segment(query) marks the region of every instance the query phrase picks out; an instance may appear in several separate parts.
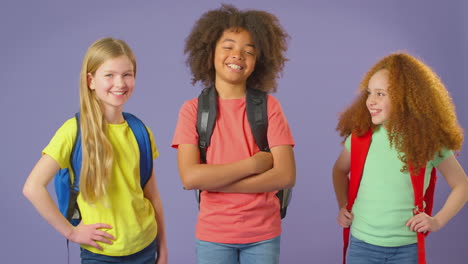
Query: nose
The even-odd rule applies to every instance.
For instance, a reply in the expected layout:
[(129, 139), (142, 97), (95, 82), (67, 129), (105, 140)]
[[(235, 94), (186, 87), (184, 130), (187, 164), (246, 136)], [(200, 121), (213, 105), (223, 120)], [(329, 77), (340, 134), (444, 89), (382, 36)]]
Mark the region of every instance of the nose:
[(116, 88), (120, 88), (124, 86), (124, 84), (123, 77), (121, 76), (117, 76), (114, 80), (114, 85)]
[(371, 106), (376, 104), (376, 101), (374, 96), (372, 95), (368, 95), (366, 102), (369, 106), (370, 104)]
[(233, 49), (231, 53), (231, 57), (234, 59), (239, 59), (239, 60), (243, 59), (242, 54), (243, 53), (239, 50), (235, 49)]

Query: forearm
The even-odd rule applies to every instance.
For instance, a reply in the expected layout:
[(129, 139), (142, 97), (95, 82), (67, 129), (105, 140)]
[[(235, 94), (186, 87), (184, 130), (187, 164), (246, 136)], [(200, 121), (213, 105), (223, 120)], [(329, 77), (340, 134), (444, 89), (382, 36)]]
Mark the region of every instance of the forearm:
[(333, 183), (336, 197), (339, 209), (343, 208), (347, 205), (349, 181), (348, 174), (341, 171), (335, 168), (333, 170)]
[(61, 234), (66, 238), (69, 239), (72, 232), (74, 228), (63, 215), (62, 215), (52, 199), (49, 193), (45, 187), (35, 187), (32, 185), (25, 185), (23, 192), (26, 197), (33, 205), (43, 218), (54, 228)]
[(288, 189), (292, 188), (295, 184), (295, 170), (286, 172), (275, 168), (273, 168), (263, 173), (244, 178), (238, 181), (225, 186), (221, 188), (209, 190), (212, 191), (222, 192), (237, 193), (255, 193), (270, 192), (284, 189)]
[(185, 189), (189, 189), (212, 190), (224, 187), (251, 175), (254, 174), (255, 169), (251, 157), (243, 160), (231, 163), (223, 164), (194, 164), (185, 169), (185, 173), (181, 176)]
[(438, 213), (433, 217), (437, 220), (441, 227), (445, 226), (464, 206), (468, 199), (468, 179), (464, 184), (458, 185), (453, 188), (446, 201), (444, 205)]
[(156, 199), (158, 200), (152, 202), (154, 208), (156, 221), (158, 226), (157, 244), (158, 246), (158, 254), (162, 252), (160, 251), (165, 251), (167, 254), (167, 246), (166, 231), (165, 225), (163, 208), (160, 199)]

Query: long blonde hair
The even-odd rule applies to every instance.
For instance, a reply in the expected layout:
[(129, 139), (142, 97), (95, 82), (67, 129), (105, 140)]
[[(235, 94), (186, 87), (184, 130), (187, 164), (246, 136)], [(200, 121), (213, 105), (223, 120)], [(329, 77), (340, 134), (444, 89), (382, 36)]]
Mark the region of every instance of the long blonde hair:
[(107, 136), (107, 123), (104, 117), (103, 108), (100, 101), (93, 90), (88, 87), (88, 74), (95, 75), (96, 71), (105, 61), (124, 55), (130, 59), (133, 65), (134, 73), (136, 75), (136, 62), (134, 54), (129, 47), (124, 41), (112, 38), (102, 38), (93, 43), (88, 49), (85, 55), (82, 66), (80, 76), (80, 125), (82, 140), (82, 166), (80, 176), (80, 191), (84, 200), (91, 203), (96, 201), (106, 195), (107, 191), (106, 186), (108, 185), (112, 171), (113, 159), (113, 148)]
[(449, 94), (444, 85), (434, 71), (420, 60), (406, 53), (394, 53), (383, 58), (370, 69), (364, 77), (359, 88), (359, 95), (351, 105), (341, 115), (336, 129), (344, 139), (352, 133), (361, 135), (370, 129), (375, 129), (376, 125), (372, 124), (371, 117), (366, 105), (368, 83), (371, 77), (378, 71), (384, 69), (389, 71), (388, 81), (389, 85), (388, 90), (392, 110), (386, 123), (390, 144), (401, 153), (399, 159), (404, 163), (402, 171), (408, 171), (408, 161), (416, 169), (424, 167), (428, 161), (433, 159), (435, 154), (443, 149), (460, 150), (463, 142), (463, 131), (458, 122), (455, 111), (455, 107)]

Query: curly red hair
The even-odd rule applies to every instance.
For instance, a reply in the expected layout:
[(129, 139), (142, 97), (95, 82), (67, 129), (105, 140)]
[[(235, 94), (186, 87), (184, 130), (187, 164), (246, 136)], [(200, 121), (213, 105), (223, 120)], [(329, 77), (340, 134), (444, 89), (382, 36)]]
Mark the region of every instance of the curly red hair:
[(338, 124), (336, 129), (345, 140), (352, 132), (359, 136), (371, 129), (378, 127), (372, 123), (370, 114), (366, 106), (368, 84), (371, 77), (377, 72), (384, 69), (388, 70), (388, 92), (391, 103), (391, 111), (388, 119), (385, 124), (391, 145), (400, 152), (399, 159), (405, 164), (401, 171), (408, 171), (408, 164), (409, 160), (414, 169), (425, 167), (427, 162), (433, 159), (435, 155), (443, 149), (460, 150), (463, 142), (463, 130), (458, 123), (453, 102), (448, 92), (435, 72), (420, 60), (406, 53), (394, 53), (383, 58), (367, 72), (360, 84), (358, 98), (340, 115)]

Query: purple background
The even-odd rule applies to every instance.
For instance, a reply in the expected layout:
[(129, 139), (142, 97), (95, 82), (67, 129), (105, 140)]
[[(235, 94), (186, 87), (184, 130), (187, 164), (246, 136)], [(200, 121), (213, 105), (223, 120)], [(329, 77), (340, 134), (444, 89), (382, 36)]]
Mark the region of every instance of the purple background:
[[(82, 59), (87, 48), (94, 40), (106, 36), (112, 36), (126, 40), (137, 55), (138, 67), (136, 91), (125, 109), (139, 116), (154, 132), (161, 155), (155, 162), (158, 183), (165, 209), (170, 257), (170, 263), (195, 263), (194, 232), (197, 210), (193, 193), (182, 190), (177, 170), (176, 153), (170, 146), (179, 108), (184, 101), (196, 96), (200, 89), (190, 85), (190, 74), (184, 63), (183, 47), (184, 41), (196, 19), (206, 10), (220, 7), (219, 1), (65, 1), (5, 1), (0, 9), (1, 55), (0, 72), (3, 85), (0, 101), (3, 123), (0, 133), (1, 151), (0, 233), (3, 239), (0, 245), (1, 263), (66, 263), (67, 252), (64, 238), (45, 222), (21, 193), (24, 181), (56, 129), (78, 109), (78, 80)], [(336, 223), (337, 208), (331, 181), (331, 168), (341, 148), (335, 128), (338, 115), (352, 99), (363, 75), (378, 59), (393, 51), (404, 50), (421, 57), (438, 73), (453, 97), (461, 125), (468, 129), (467, 83), (468, 5), (466, 1), (341, 1), (244, 1), (235, 1), (236, 7), (261, 9), (275, 13), (291, 36), (288, 55), (289, 60), (275, 96), (280, 99), (296, 140), (297, 184), (288, 215), (283, 224), (281, 263), (341, 263), (341, 230)], [(430, 263), (465, 263), (468, 258), (467, 228), (468, 212), (465, 207), (444, 229), (429, 236), (427, 250)], [(436, 195), (436, 211), (441, 207), (449, 191), (449, 186), (440, 179)], [(70, 263), (79, 263), (78, 245), (72, 245)], [(464, 169), (468, 169), (468, 151), (464, 150), (458, 158)]]

